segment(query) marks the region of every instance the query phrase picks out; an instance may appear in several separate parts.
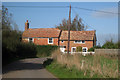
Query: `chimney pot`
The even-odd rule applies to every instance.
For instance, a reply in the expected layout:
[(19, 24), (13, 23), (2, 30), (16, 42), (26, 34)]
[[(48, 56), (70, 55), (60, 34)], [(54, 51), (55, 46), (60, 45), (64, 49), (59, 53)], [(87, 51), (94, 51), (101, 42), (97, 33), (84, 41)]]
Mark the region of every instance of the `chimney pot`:
[(28, 30), (29, 28), (29, 26), (28, 19), (25, 24), (25, 30)]

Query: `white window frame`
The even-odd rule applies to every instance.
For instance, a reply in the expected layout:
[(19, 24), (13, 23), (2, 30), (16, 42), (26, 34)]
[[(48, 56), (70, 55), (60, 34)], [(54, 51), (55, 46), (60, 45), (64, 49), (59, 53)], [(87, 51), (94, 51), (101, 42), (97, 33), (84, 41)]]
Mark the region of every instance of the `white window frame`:
[(82, 51), (83, 53), (83, 49), (86, 48), (87, 51), (85, 52), (88, 52), (88, 48), (86, 47), (82, 47)]
[(48, 39), (48, 44), (53, 44), (53, 37), (52, 39), (52, 43), (49, 43), (49, 37)]
[(37, 38), (38, 41), (40, 38)]
[(73, 52), (73, 48), (77, 49), (75, 48), (77, 47), (71, 47), (71, 52)]
[[(32, 38), (32, 44), (34, 42), (34, 38)], [(29, 41), (30, 38), (28, 38), (28, 42), (30, 42), (30, 39)]]
[[(84, 44), (85, 44), (85, 41), (86, 40), (76, 40), (73, 42), (75, 43)], [(84, 43), (82, 43), (82, 41), (84, 41)], [(75, 41), (76, 41), (77, 41), (76, 43)], [(80, 41), (79, 43), (78, 41)]]

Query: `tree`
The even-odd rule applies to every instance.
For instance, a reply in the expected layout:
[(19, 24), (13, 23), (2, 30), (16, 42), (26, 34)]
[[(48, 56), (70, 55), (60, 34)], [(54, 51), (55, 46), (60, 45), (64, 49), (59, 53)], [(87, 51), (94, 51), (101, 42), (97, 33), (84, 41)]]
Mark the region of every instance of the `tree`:
[[(36, 46), (33, 44), (29, 43), (27, 44), (26, 42), (26, 44), (20, 41), (21, 36), (21, 32), (16, 30), (15, 31), (15, 27), (17, 27), (17, 24), (16, 23), (12, 21), (12, 14), (10, 14), (8, 13), (8, 9), (4, 7), (1, 8), (3, 8), (2, 11), (3, 9), (2, 14), (2, 64), (4, 65), (8, 63), (17, 59), (31, 57), (36, 57)], [(14, 28), (13, 30), (13, 26), (14, 24)]]
[[(86, 27), (82, 22), (82, 19), (77, 17), (79, 16), (77, 15), (76, 15), (71, 24), (70, 29), (70, 30), (75, 31), (85, 31), (87, 29), (87, 25)], [(60, 24), (57, 26), (55, 27), (60, 29), (63, 30), (68, 30), (68, 20), (64, 19), (63, 19), (61, 24)]]
[(109, 49), (114, 49), (118, 48), (118, 47), (117, 43), (115, 46), (115, 42), (114, 44), (112, 38), (111, 41), (106, 41), (106, 42), (102, 47), (102, 48)]
[(3, 6), (2, 7), (2, 29), (6, 29), (11, 30), (11, 20), (12, 14), (10, 14), (8, 13), (8, 9)]
[[(2, 29), (5, 30), (13, 30), (13, 29), (18, 31), (18, 26), (12, 18), (13, 15), (7, 11), (9, 10), (3, 6), (2, 7)], [(12, 26), (11, 27), (11, 25), (12, 25)]]

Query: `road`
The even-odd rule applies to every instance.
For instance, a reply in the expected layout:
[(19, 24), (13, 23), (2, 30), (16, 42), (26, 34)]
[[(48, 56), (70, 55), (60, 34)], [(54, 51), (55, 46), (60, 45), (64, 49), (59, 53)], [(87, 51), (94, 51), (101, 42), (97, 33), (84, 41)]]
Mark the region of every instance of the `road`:
[(2, 77), (5, 78), (55, 78), (53, 79), (57, 78), (54, 76), (44, 68), (42, 64), (43, 64), (43, 62), (48, 58), (31, 58), (29, 59), (25, 59), (17, 61), (8, 65), (3, 68), (3, 73)]

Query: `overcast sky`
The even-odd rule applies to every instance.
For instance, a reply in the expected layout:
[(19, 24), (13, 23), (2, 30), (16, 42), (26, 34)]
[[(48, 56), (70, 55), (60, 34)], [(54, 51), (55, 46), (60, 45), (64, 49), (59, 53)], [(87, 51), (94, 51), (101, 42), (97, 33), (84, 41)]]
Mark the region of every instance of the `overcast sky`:
[[(64, 18), (67, 19), (68, 19), (69, 15), (69, 9), (68, 7), (64, 8), (39, 8), (27, 7), (29, 8), (21, 7), (7, 7), (8, 6), (69, 6), (71, 4), (72, 7), (76, 7), (90, 9), (104, 11), (115, 13), (118, 13), (118, 3), (116, 2), (22, 2), (4, 2), (3, 5), (6, 6), (8, 9), (10, 11), (8, 12), (13, 14), (13, 19), (17, 24), (19, 28), (19, 30), (24, 31), (24, 24), (27, 19), (28, 19), (30, 24), (30, 28), (53, 28), (56, 26), (54, 25), (59, 25)], [(72, 8), (72, 12), (71, 17), (73, 19), (77, 13), (84, 21), (84, 24), (89, 26), (88, 30), (96, 30), (97, 38), (97, 43), (100, 43), (102, 45), (106, 40), (110, 40), (112, 37), (114, 41), (117, 41), (118, 27), (118, 16), (117, 14), (113, 14), (100, 12), (84, 10), (82, 9)]]

